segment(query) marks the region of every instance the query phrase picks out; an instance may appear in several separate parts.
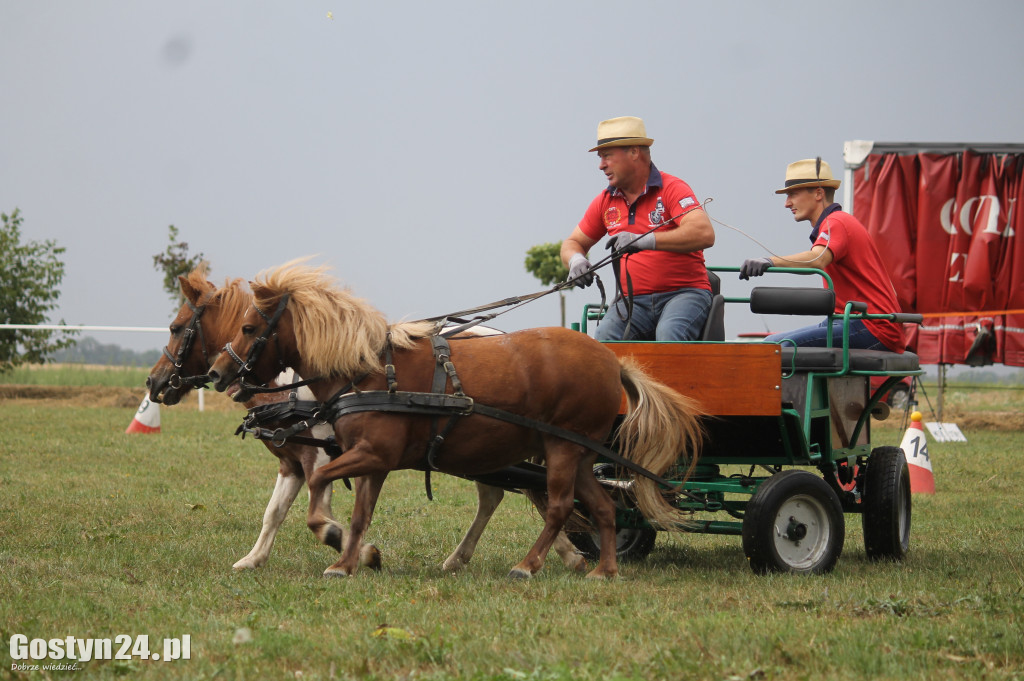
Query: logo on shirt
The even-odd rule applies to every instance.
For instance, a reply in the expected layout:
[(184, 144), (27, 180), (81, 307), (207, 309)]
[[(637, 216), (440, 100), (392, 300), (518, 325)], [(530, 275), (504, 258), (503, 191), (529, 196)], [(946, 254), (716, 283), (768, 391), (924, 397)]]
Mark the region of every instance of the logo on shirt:
[(679, 201), (680, 208), (684, 209), (690, 206), (694, 206), (696, 202), (693, 197), (687, 197)]
[(649, 224), (653, 227), (660, 226), (664, 220), (664, 213), (665, 211), (662, 197), (657, 197), (656, 209), (649, 214)]
[(609, 228), (618, 226), (621, 220), (621, 213), (618, 207), (612, 206), (607, 208), (604, 214), (604, 224), (606, 228)]

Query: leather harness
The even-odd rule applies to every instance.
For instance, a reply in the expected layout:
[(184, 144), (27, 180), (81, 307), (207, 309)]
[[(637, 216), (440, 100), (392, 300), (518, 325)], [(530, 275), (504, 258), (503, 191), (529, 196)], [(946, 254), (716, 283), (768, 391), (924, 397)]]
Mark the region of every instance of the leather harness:
[[(270, 439), (279, 446), (289, 441), (296, 442), (297, 434), (323, 423), (333, 423), (343, 416), (369, 411), (432, 416), (431, 437), (426, 445), (425, 458), (425, 485), (428, 498), (432, 499), (430, 476), (431, 470), (441, 470), (436, 463), (443, 443), (460, 418), (472, 415), (481, 415), (555, 436), (582, 446), (604, 457), (616, 465), (649, 479), (663, 487), (700, 503), (712, 511), (719, 504), (688, 492), (620, 455), (609, 447), (567, 429), (501, 409), (481, 404), (465, 394), (450, 355), (448, 338), (464, 329), (464, 325), (442, 332), (436, 332), (430, 337), (435, 359), (432, 392), (399, 391), (393, 357), (393, 347), (390, 331), (386, 337), (384, 350), (386, 391), (360, 391), (357, 386), (368, 377), (364, 375), (349, 382), (304, 419), (285, 429), (278, 428), (268, 435), (268, 430), (247, 428), (245, 423), (235, 432), (250, 433), (260, 439)], [(226, 344), (225, 349), (240, 366), (240, 378), (244, 379), (269, 338), (276, 338), (275, 328), (286, 307), (289, 298), (285, 294), (274, 314), (269, 316), (255, 308), (268, 325), (253, 345), (244, 361)], [(243, 383), (247, 389), (265, 392), (288, 389), (320, 379), (309, 379), (299, 383), (273, 388), (263, 388)], [(444, 426), (440, 427), (441, 417), (449, 417)], [(450, 381), (453, 390), (451, 394), (445, 392)], [(438, 329), (444, 324), (439, 317)]]

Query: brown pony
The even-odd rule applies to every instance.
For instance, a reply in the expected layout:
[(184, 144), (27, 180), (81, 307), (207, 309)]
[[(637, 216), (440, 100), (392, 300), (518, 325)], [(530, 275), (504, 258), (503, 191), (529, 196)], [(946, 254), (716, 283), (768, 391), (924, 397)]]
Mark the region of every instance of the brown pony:
[[(206, 279), (205, 263), (185, 277), (178, 278), (185, 301), (170, 326), (171, 336), (162, 357), (153, 367), (147, 381), (151, 401), (168, 405), (176, 404), (205, 377), (210, 361), (223, 347), (238, 327), (245, 312), (252, 304), (252, 296), (241, 279), (227, 280), (221, 288)], [(314, 469), (331, 460), (323, 450), (313, 446), (290, 443), (277, 447), (264, 440), (267, 449), (279, 459), (279, 471), (273, 493), (264, 514), (261, 532), (252, 550), (232, 566), (237, 570), (261, 567), (267, 561), (278, 530), (299, 491)], [(441, 566), (444, 571), (457, 571), (468, 565), (479, 539), (504, 495), (503, 489), (476, 483), (478, 502), (476, 517), (460, 544)], [(330, 508), (331, 488), (328, 484), (323, 490), (319, 515), (310, 516), (310, 528), (321, 542), (341, 552), (344, 528), (334, 520)], [(586, 562), (564, 534), (560, 534), (554, 547), (568, 568), (579, 571), (586, 570)], [(287, 392), (278, 392), (255, 396), (244, 404), (249, 408), (288, 400)], [(380, 554), (371, 544), (360, 548), (360, 563), (375, 569), (380, 567)], [(334, 434), (330, 425), (320, 425), (304, 435), (324, 439)], [(314, 400), (313, 396), (307, 387), (299, 387), (298, 400)], [(277, 379), (282, 385), (294, 381), (291, 370)]]
[[(604, 442), (616, 421), (624, 388), (629, 411), (618, 434), (621, 454), (659, 475), (688, 451), (694, 459), (701, 432), (693, 402), (659, 383), (584, 334), (560, 328), (544, 328), (494, 336), (450, 340), (448, 356), (466, 396), (485, 405), (566, 430), (597, 443)], [(378, 311), (337, 286), (324, 270), (294, 261), (261, 275), (253, 284), (254, 301), (234, 338), (209, 370), (216, 390), (238, 390), (233, 399), (247, 399), (246, 374), (263, 383), (274, 377), (282, 366), (290, 366), (303, 376), (319, 378), (310, 386), (317, 400), (329, 407), (338, 393), (388, 395), (391, 371), (402, 391), (431, 393), (437, 360), (429, 337), (434, 325), (419, 323), (388, 325)], [(527, 577), (537, 572), (578, 498), (585, 504), (600, 533), (600, 561), (589, 577), (609, 577), (617, 575), (614, 504), (593, 475), (594, 451), (562, 437), (469, 411), (458, 417), (431, 462), (439, 471), (462, 475), (484, 474), (541, 455), (546, 462), (548, 503), (543, 529), (536, 543), (509, 576)], [(381, 410), (357, 410), (334, 420), (335, 434), (345, 453), (314, 471), (308, 482), (311, 490), (310, 523), (319, 515), (320, 492), (335, 479), (362, 476), (366, 483), (358, 487), (347, 542), (338, 561), (324, 572), (329, 576), (351, 576), (357, 569), (358, 548), (368, 527), (384, 480), (392, 469), (428, 469), (427, 448), (437, 433), (438, 417)], [(637, 503), (648, 519), (665, 527), (688, 519), (644, 478), (636, 478)]]

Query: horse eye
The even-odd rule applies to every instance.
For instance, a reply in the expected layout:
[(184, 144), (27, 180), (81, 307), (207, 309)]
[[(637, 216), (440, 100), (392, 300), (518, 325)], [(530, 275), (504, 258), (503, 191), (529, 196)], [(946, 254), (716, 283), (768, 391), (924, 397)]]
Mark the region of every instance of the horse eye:
[(242, 328), (243, 335), (252, 335), (255, 331), (255, 325), (244, 325)]
[(181, 326), (183, 325), (171, 325), (170, 328), (170, 333), (173, 335), (178, 335), (181, 331), (183, 327)]

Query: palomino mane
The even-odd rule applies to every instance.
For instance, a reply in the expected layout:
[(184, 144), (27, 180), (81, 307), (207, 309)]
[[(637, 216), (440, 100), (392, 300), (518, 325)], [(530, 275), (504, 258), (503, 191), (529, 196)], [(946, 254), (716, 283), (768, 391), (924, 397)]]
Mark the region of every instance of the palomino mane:
[[(226, 278), (223, 286), (219, 288), (206, 278), (208, 269), (204, 261), (186, 277), (192, 288), (199, 293), (200, 298), (207, 292), (214, 292), (207, 302), (208, 306), (218, 306), (220, 310), (216, 317), (215, 324), (216, 328), (212, 336), (230, 339), (236, 329), (238, 324), (253, 301), (252, 293), (248, 290), (245, 280), (241, 278), (230, 279)], [(194, 304), (198, 303), (199, 299), (190, 301)], [(207, 321), (214, 315), (204, 317)]]
[(292, 315), (292, 322), (298, 351), (312, 375), (349, 377), (382, 370), (380, 358), (389, 330), (394, 348), (412, 348), (416, 341), (430, 334), (434, 326), (431, 322), (413, 322), (389, 325), (382, 314), (366, 301), (354, 296), (327, 273), (328, 267), (304, 265), (305, 259), (299, 259), (262, 273), (252, 283), (255, 305), (266, 314), (272, 314), (286, 293), (290, 296), (288, 307)]
[(241, 278), (232, 280), (226, 279), (223, 287), (219, 288), (210, 301), (219, 305), (221, 311), (217, 317), (217, 334), (223, 333), (225, 338), (230, 339), (236, 330), (239, 322), (253, 302), (253, 294), (249, 291), (245, 280)]

